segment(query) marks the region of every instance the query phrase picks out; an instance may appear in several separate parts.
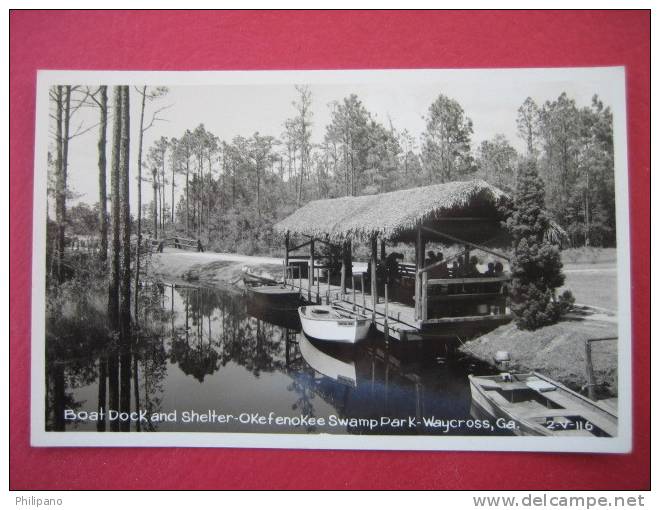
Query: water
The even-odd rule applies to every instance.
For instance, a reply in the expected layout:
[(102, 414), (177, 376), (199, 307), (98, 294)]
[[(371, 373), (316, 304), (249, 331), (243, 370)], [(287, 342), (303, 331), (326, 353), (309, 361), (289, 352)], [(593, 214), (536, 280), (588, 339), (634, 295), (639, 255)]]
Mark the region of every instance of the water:
[[(270, 310), (255, 303), (235, 289), (211, 289), (160, 284), (145, 286), (141, 294), (141, 331), (135, 335), (131, 349), (115, 350), (117, 340), (103, 331), (103, 315), (94, 311), (93, 293), (85, 296), (85, 303), (66, 304), (47, 323), (47, 374), (46, 421), (48, 430), (109, 431), (118, 430), (146, 431), (397, 434), (435, 434), (439, 435), (506, 434), (505, 429), (476, 427), (472, 416), (468, 373), (491, 374), (491, 368), (459, 353), (440, 340), (402, 344), (376, 334), (356, 346), (336, 346), (308, 340), (301, 331), (295, 310)], [(142, 411), (144, 417), (135, 421), (97, 420), (87, 413), (114, 408), (121, 411)], [(429, 425), (431, 419), (438, 420), (435, 427)]]

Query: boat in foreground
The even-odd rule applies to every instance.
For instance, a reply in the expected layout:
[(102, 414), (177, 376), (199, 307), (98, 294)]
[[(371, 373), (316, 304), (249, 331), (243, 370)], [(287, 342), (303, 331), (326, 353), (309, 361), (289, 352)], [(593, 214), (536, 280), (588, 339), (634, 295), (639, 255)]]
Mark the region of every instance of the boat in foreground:
[(345, 343), (356, 343), (367, 336), (371, 325), (370, 321), (366, 316), (341, 309), (328, 305), (309, 305), (298, 308), (302, 328), (306, 335), (314, 339)]
[(515, 421), (517, 425), (516, 435), (553, 436), (612, 437), (617, 436), (618, 422), (617, 414), (609, 408), (587, 398), (557, 382), (536, 372), (514, 374), (504, 373), (492, 376), (468, 376), (473, 403), (492, 417)]

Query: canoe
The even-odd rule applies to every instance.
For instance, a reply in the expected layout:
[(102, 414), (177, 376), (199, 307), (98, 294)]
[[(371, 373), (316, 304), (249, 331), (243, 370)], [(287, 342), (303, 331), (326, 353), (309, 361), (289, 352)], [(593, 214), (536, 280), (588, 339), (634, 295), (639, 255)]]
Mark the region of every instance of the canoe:
[(368, 318), (360, 314), (339, 309), (329, 305), (309, 305), (298, 308), (302, 328), (306, 335), (312, 338), (320, 340), (353, 344), (365, 338), (368, 334), (371, 324)]
[(512, 420), (516, 422), (514, 433), (518, 435), (543, 436), (616, 437), (618, 427), (618, 419), (616, 413), (611, 409), (587, 398), (557, 382), (536, 372), (514, 374), (504, 373), (492, 376), (469, 376), (472, 401), (487, 414), (497, 419)]

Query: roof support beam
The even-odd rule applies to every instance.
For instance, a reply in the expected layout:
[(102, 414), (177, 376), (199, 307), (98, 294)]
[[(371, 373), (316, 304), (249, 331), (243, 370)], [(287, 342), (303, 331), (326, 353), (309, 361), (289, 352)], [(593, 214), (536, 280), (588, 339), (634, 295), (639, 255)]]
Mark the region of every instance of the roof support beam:
[(440, 232), (425, 226), (422, 226), (421, 229), (428, 232), (438, 236), (443, 237), (452, 241), (458, 243), (473, 247), (480, 250), (491, 254), (508, 261), (510, 260), (510, 257), (500, 252), (491, 249), (479, 244), (473, 243), (445, 233)]
[(298, 250), (302, 248), (311, 244), (312, 242), (313, 241), (309, 241), (296, 246), (291, 248), (287, 248), (288, 252), (293, 252)]
[[(329, 240), (325, 240), (317, 238), (314, 237), (306, 234), (302, 234), (303, 237), (306, 237), (310, 239), (310, 240), (314, 240), (320, 243), (321, 243), (334, 247), (340, 247), (340, 245), (335, 243), (330, 242)], [(304, 245), (300, 245), (303, 246), (305, 246)], [(304, 244), (306, 245), (307, 243)]]

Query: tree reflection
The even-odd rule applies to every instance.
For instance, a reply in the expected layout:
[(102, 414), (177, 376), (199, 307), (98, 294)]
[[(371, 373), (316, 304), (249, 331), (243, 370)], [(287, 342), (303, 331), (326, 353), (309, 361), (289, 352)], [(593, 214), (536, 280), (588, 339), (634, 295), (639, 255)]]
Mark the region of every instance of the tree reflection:
[[(271, 373), (286, 374), (290, 379), (282, 388), (290, 397), (283, 396), (292, 413), (316, 416), (320, 409), (330, 406), (339, 417), (372, 417), (394, 412), (417, 416), (429, 409), (455, 414), (460, 407), (456, 400), (470, 402), (464, 394), (468, 389), (460, 387), (460, 373), (453, 373), (447, 368), (440, 370), (434, 360), (440, 355), (435, 348), (423, 351), (394, 349), (379, 342), (366, 342), (348, 353), (327, 348), (327, 355), (355, 365), (355, 379), (352, 384), (317, 372), (302, 359), (298, 343), (298, 324), (286, 317), (277, 318), (280, 325), (272, 324), (267, 313), (251, 305), (243, 295), (235, 292), (169, 285), (160, 283), (144, 283), (140, 293), (139, 320), (133, 324), (130, 342), (120, 345), (119, 338), (107, 329), (107, 313), (102, 293), (61, 288), (55, 299), (49, 300), (47, 330), (46, 369), (47, 374), (46, 419), (48, 430), (78, 429), (104, 431), (157, 431), (161, 424), (156, 420), (133, 424), (107, 420), (91, 424), (64, 422), (64, 409), (88, 411), (103, 410), (131, 411), (144, 410), (148, 416), (173, 409), (164, 407), (169, 371), (178, 370), (202, 384), (216, 384), (210, 378), (228, 366), (243, 368), (253, 381)], [(368, 430), (349, 430), (353, 433), (373, 433)], [(242, 385), (240, 377), (231, 381)], [(318, 432), (313, 426), (307, 432)]]

